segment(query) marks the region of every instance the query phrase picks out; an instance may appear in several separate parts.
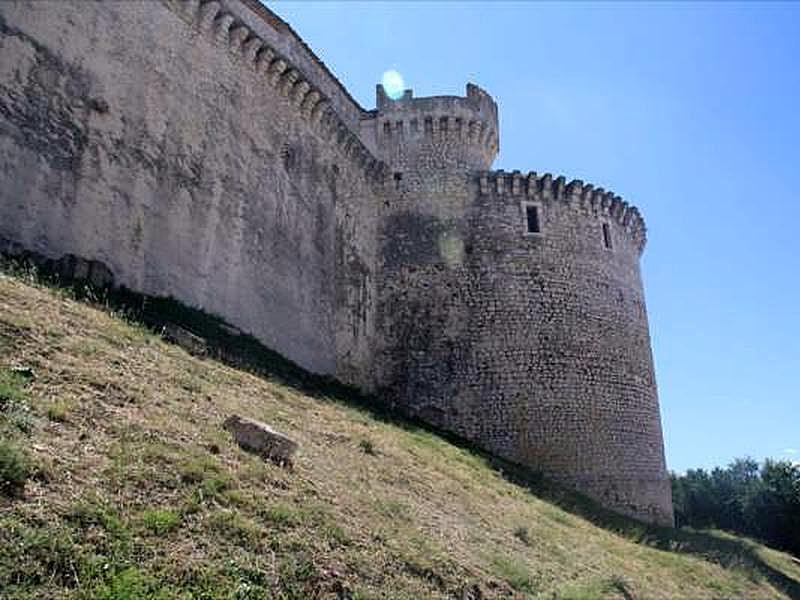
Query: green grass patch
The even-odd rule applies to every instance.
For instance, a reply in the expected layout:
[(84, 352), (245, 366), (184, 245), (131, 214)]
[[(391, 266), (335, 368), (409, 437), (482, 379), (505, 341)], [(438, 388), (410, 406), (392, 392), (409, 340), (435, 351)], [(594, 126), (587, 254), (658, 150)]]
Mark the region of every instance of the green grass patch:
[(278, 526), (291, 526), (299, 524), (301, 520), (300, 514), (294, 507), (284, 503), (272, 504), (258, 514), (268, 522)]
[(492, 564), (493, 570), (496, 576), (506, 581), (511, 587), (520, 592), (531, 593), (535, 593), (537, 586), (533, 574), (526, 564), (518, 559), (507, 556), (499, 555), (492, 558)]
[(208, 517), (208, 524), (211, 529), (223, 538), (243, 547), (253, 548), (257, 546), (264, 532), (254, 521), (233, 510), (217, 510)]
[(135, 567), (129, 567), (113, 574), (107, 581), (103, 581), (95, 585), (88, 595), (88, 600), (173, 600), (177, 598), (184, 597), (179, 590), (170, 585), (159, 582), (154, 578), (143, 573)]
[(281, 590), (281, 598), (288, 600), (303, 600), (315, 596), (315, 583), (319, 576), (319, 570), (311, 558), (303, 553), (298, 554), (284, 558), (278, 565), (278, 579)]
[(0, 439), (0, 494), (9, 497), (17, 497), (22, 495), (26, 483), (33, 473), (31, 462), (27, 454), (9, 440), (5, 439)]
[(353, 542), (350, 537), (342, 527), (334, 523), (330, 523), (322, 526), (322, 533), (325, 539), (333, 546), (345, 546), (349, 545)]
[(180, 515), (174, 511), (162, 509), (146, 510), (141, 516), (141, 521), (143, 526), (150, 532), (156, 535), (165, 535), (176, 529), (181, 525), (182, 519)]
[(47, 409), (47, 416), (50, 420), (55, 422), (64, 423), (68, 421), (68, 416), (72, 409), (71, 404), (63, 401), (57, 401), (49, 406)]
[(131, 535), (123, 519), (118, 512), (98, 499), (88, 498), (77, 502), (70, 507), (64, 516), (67, 522), (79, 529), (85, 531), (92, 529), (99, 530), (104, 533), (104, 537), (107, 543), (106, 548), (114, 547), (117, 552), (127, 550)]
[(24, 403), (27, 399), (27, 394), (25, 390), (27, 383), (27, 379), (21, 375), (6, 369), (0, 369), (0, 411), (6, 411), (11, 405)]
[(602, 600), (609, 598), (631, 600), (639, 597), (635, 592), (631, 583), (625, 578), (619, 575), (614, 575), (607, 578), (594, 579), (587, 581), (579, 581), (563, 587), (555, 596), (559, 600)]
[[(9, 515), (0, 522), (0, 548), (4, 549), (0, 554), (0, 589), (10, 597), (24, 597), (24, 592), (29, 591), (33, 592), (46, 585), (56, 585), (70, 587), (76, 585), (84, 568), (85, 553), (77, 542), (75, 534), (56, 521), (49, 523), (27, 523), (13, 515)], [(47, 597), (39, 594), (30, 597)]]
[(409, 521), (411, 517), (411, 511), (409, 505), (404, 501), (393, 499), (377, 499), (374, 504), (377, 511), (382, 515), (398, 521)]

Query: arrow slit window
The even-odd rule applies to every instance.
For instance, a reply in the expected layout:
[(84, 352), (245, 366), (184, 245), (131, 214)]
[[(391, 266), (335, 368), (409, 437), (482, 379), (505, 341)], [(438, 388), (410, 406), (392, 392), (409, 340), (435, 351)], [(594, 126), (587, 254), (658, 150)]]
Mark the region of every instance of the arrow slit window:
[(541, 221), (540, 206), (537, 204), (531, 204), (525, 203), (523, 206), (523, 214), (525, 227), (524, 231), (526, 235), (541, 234)]

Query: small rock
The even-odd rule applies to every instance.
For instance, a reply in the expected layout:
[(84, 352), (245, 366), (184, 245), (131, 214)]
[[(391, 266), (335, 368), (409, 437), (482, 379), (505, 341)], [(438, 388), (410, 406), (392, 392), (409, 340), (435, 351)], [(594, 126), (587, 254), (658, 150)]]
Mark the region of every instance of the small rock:
[(205, 340), (180, 326), (170, 323), (164, 326), (162, 334), (165, 339), (181, 347), (192, 355), (203, 356), (207, 354), (207, 345)]
[(285, 466), (291, 469), (293, 465), (292, 457), (298, 448), (298, 444), (283, 434), (274, 430), (264, 423), (236, 415), (232, 415), (225, 420), (223, 426), (226, 430), (230, 431), (240, 447), (247, 451), (257, 454), (266, 460), (270, 460), (281, 466)]

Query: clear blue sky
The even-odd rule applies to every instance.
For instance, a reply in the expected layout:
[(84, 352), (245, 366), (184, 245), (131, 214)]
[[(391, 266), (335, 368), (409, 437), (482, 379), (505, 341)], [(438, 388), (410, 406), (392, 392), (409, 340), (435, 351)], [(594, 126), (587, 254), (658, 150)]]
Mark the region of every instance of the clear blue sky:
[(800, 61), (800, 4), (666, 3), (643, 4), (529, 3), (432, 3), (281, 2), (268, 4), (303, 37), (366, 109), (375, 107), (374, 88), (384, 71), (396, 68), (416, 95), (463, 94), (467, 80), (484, 87), (499, 102), (502, 150), (494, 168), (548, 171), (609, 188), (641, 209), (650, 230), (643, 266), (669, 467), (675, 470), (724, 464), (742, 455), (800, 460)]

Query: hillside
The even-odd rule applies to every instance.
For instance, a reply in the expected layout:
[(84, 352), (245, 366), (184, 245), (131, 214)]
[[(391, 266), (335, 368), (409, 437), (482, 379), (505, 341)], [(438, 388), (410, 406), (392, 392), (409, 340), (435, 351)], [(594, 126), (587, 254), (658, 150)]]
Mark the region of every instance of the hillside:
[[(368, 402), (332, 386), (307, 385), (277, 368), (273, 376), (252, 374), (207, 358), (198, 358), (112, 311), (75, 301), (70, 291), (50, 289), (23, 277), (0, 274), (0, 469), (22, 461), (30, 476), (22, 492), (8, 485), (0, 500), (0, 597), (5, 598), (508, 598), (800, 598), (800, 565), (795, 559), (750, 541), (714, 532), (682, 532), (652, 529), (605, 513), (585, 500), (530, 477), (526, 484), (513, 469), (417, 426), (370, 409)], [(232, 413), (264, 420), (301, 443), (293, 472), (265, 462), (241, 450), (220, 425)]]

